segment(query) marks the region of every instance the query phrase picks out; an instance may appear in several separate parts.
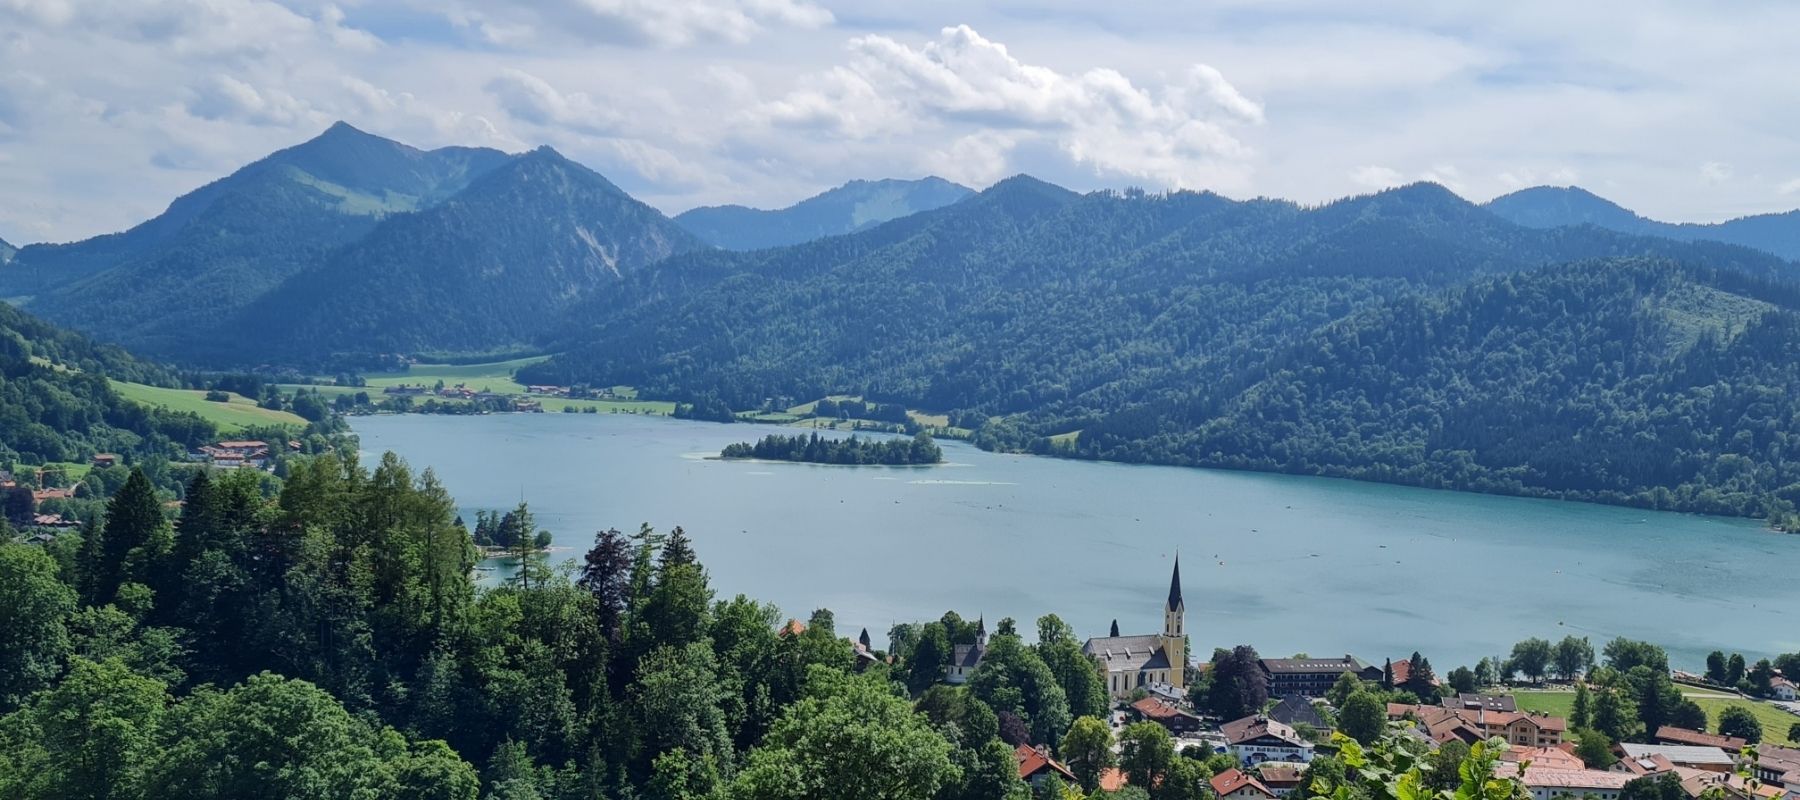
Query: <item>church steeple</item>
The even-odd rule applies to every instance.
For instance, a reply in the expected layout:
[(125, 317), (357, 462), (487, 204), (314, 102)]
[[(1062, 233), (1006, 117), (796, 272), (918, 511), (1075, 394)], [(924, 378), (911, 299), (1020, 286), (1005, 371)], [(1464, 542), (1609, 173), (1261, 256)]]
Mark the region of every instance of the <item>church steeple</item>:
[(1166, 608), (1169, 611), (1178, 611), (1184, 609), (1184, 604), (1182, 596), (1179, 566), (1179, 556), (1178, 551), (1175, 556), (1172, 576)]
[(1176, 553), (1169, 592), (1164, 611), (1164, 626), (1160, 639), (1171, 668), (1166, 679), (1177, 688), (1185, 688), (1187, 662), (1186, 635), (1184, 623), (1185, 607), (1182, 595), (1179, 568), (1179, 554)]

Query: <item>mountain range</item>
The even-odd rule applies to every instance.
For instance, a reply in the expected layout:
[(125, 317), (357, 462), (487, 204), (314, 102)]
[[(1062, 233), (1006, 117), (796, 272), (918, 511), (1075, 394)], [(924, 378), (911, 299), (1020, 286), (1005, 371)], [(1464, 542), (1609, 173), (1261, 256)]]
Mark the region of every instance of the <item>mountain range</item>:
[(388, 218), (435, 205), (510, 158), (491, 149), (447, 148), (428, 153), (338, 124), (308, 142), (278, 152), (175, 200), (164, 213), (126, 231), (74, 243), (33, 245), (22, 248), (0, 274), (0, 295), (26, 298), (31, 312), (158, 356), (179, 357), (195, 342), (234, 329), (246, 307), (293, 276), (315, 266), (340, 247), (362, 239)]
[(213, 367), (277, 364), (333, 370), (391, 362), (395, 354), (555, 353), (517, 375), (524, 382), (635, 385), (643, 396), (773, 410), (840, 392), (942, 413), (985, 447), (1117, 460), (1264, 469), (1791, 519), (1800, 491), (1800, 441), (1784, 433), (1800, 411), (1800, 280), (1783, 254), (1791, 214), (1694, 227), (1648, 221), (1578, 189), (1532, 189), (1477, 206), (1434, 184), (1417, 184), (1311, 207), (1270, 199), (1239, 201), (1208, 193), (1076, 192), (1020, 175), (973, 194), (941, 181), (853, 183), (779, 212), (704, 208), (672, 220), (548, 147), (514, 155), (474, 148), (421, 151), (340, 125), (181, 198), (162, 215), (126, 232), (67, 245), (29, 245), (0, 270), (0, 288), (46, 317), (162, 358)]
[(18, 249), (3, 239), (0, 239), (0, 265), (3, 265), (10, 261)]
[(1671, 223), (1648, 219), (1579, 187), (1557, 187), (1541, 186), (1526, 189), (1496, 198), (1485, 205), (1487, 209), (1514, 223), (1530, 227), (1547, 228), (1588, 224), (1620, 232), (1688, 241), (1710, 240), (1756, 248), (1790, 260), (1800, 260), (1800, 210), (1743, 217), (1715, 224)]
[(916, 180), (856, 180), (782, 209), (764, 210), (735, 205), (699, 207), (675, 216), (675, 221), (709, 244), (729, 250), (749, 250), (791, 245), (824, 237), (857, 232), (889, 220), (950, 205), (973, 194), (969, 188), (935, 177)]

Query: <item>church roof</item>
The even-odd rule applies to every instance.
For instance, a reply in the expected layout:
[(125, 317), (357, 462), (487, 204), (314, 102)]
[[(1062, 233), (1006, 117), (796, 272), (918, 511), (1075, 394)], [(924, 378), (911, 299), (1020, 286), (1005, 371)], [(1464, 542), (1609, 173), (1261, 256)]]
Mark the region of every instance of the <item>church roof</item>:
[(1168, 669), (1170, 665), (1160, 635), (1146, 635), (1092, 638), (1085, 643), (1083, 649), (1084, 654), (1099, 660), (1107, 672), (1133, 672), (1149, 669)]
[(985, 654), (985, 648), (970, 644), (960, 644), (954, 646), (953, 651), (952, 666), (960, 666), (968, 669), (972, 669), (978, 666)]
[(1167, 608), (1171, 609), (1183, 607), (1179, 567), (1179, 554), (1175, 558), (1171, 582), (1167, 604)]

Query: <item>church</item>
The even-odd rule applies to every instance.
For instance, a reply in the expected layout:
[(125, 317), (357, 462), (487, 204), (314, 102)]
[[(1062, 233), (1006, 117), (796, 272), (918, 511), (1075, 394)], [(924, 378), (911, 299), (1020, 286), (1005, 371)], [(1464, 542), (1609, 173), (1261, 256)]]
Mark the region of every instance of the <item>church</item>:
[(1186, 645), (1184, 625), (1185, 606), (1182, 597), (1179, 568), (1179, 558), (1177, 554), (1163, 617), (1164, 625), (1161, 633), (1119, 637), (1115, 623), (1112, 636), (1092, 638), (1085, 643), (1083, 651), (1101, 666), (1109, 694), (1116, 698), (1124, 698), (1140, 687), (1147, 687), (1153, 684), (1166, 684), (1178, 689), (1185, 689)]

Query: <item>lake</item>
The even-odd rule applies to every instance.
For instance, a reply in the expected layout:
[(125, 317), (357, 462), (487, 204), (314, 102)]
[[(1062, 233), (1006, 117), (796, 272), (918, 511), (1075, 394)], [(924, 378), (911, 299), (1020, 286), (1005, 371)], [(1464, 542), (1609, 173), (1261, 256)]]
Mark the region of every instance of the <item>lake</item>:
[(935, 619), (951, 608), (967, 617), (1016, 618), (1025, 632), (1042, 613), (1056, 612), (1084, 636), (1104, 635), (1115, 617), (1123, 634), (1156, 632), (1175, 552), (1180, 552), (1193, 653), (1247, 642), (1265, 656), (1352, 654), (1377, 664), (1421, 650), (1441, 674), (1530, 637), (1589, 636), (1597, 646), (1618, 635), (1660, 642), (1679, 668), (1698, 669), (1713, 648), (1756, 658), (1800, 650), (1800, 536), (1770, 533), (1754, 521), (1258, 473), (1099, 463), (988, 453), (960, 443), (942, 442), (949, 466), (857, 467), (710, 461), (727, 443), (756, 439), (779, 429), (615, 414), (516, 414), (472, 417), (416, 415), (353, 418), (367, 464), (392, 449), (418, 470), (434, 468), (473, 525), (474, 509), (507, 509), (523, 498), (555, 537), (553, 561), (581, 557), (598, 529), (684, 526), (721, 597), (744, 593), (803, 619), (815, 608), (831, 608), (843, 634), (867, 627), (880, 648), (895, 622)]

